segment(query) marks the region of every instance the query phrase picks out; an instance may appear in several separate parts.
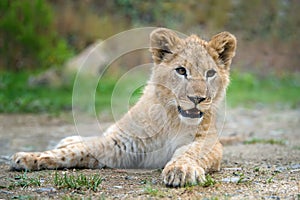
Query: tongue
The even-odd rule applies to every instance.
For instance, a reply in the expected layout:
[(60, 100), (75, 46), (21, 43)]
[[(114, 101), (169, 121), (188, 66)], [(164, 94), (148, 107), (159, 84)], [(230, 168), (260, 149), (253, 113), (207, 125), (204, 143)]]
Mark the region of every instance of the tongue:
[(197, 108), (194, 108), (184, 111), (188, 114), (200, 114), (200, 112)]
[(185, 117), (194, 118), (201, 118), (203, 114), (201, 111), (196, 108), (194, 108), (187, 110), (182, 110), (181, 107), (178, 107), (178, 109), (181, 115)]

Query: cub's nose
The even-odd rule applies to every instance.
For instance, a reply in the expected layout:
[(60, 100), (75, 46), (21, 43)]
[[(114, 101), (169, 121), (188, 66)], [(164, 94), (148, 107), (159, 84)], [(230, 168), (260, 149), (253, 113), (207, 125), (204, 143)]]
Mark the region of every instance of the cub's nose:
[(200, 103), (206, 99), (205, 97), (195, 96), (187, 96), (189, 100), (190, 100), (196, 105)]

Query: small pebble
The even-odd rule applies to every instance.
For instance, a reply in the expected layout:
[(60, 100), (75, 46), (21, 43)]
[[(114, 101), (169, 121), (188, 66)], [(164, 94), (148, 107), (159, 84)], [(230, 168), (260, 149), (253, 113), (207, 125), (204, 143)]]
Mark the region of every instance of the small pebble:
[(282, 172), (286, 170), (288, 168), (281, 166), (277, 167), (276, 168), (274, 171), (275, 172)]
[(157, 180), (153, 178), (151, 182), (154, 186), (155, 185), (157, 184)]
[(291, 170), (290, 173), (293, 173), (300, 172), (300, 169), (293, 169), (295, 170)]
[(223, 168), (223, 170), (228, 171), (240, 171), (243, 169), (238, 167), (234, 167), (232, 168)]
[(49, 192), (56, 192), (56, 189), (52, 187), (47, 187), (43, 188), (39, 188), (33, 191), (38, 193)]
[(267, 199), (271, 199), (280, 200), (280, 197), (276, 196), (270, 196), (268, 197), (267, 198)]
[(223, 177), (222, 182), (227, 183), (237, 183), (240, 179), (240, 177), (227, 177), (229, 178), (224, 178)]
[(9, 191), (4, 190), (0, 190), (0, 193), (5, 194), (9, 194), (7, 195), (12, 194), (14, 193)]
[(300, 169), (300, 164), (295, 164), (291, 165), (291, 168), (294, 169)]
[(125, 176), (125, 180), (133, 180), (135, 178), (132, 176)]

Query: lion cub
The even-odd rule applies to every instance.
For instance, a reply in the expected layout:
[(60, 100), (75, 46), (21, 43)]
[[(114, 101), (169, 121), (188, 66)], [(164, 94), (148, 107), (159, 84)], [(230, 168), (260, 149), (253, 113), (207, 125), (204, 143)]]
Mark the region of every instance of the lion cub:
[(231, 62), (236, 50), (236, 38), (228, 32), (223, 32), (214, 36), (207, 42), (194, 35), (183, 39), (179, 38), (172, 30), (160, 28), (153, 31), (150, 36), (151, 52), (155, 64), (153, 68), (151, 77), (138, 103), (130, 109), (128, 113), (113, 125), (101, 136), (89, 138), (85, 138), (78, 136), (69, 137), (62, 140), (55, 149), (43, 152), (20, 152), (13, 155), (11, 165), (12, 169), (20, 170), (24, 169), (32, 170), (68, 168), (101, 168), (105, 167), (118, 168), (163, 168), (162, 175), (164, 183), (168, 186), (174, 187), (183, 186), (187, 184), (196, 184), (205, 180), (205, 172), (219, 170), (222, 156), (222, 146), (219, 141), (216, 129), (216, 114), (218, 105), (225, 95), (225, 91), (229, 83), (229, 74)]

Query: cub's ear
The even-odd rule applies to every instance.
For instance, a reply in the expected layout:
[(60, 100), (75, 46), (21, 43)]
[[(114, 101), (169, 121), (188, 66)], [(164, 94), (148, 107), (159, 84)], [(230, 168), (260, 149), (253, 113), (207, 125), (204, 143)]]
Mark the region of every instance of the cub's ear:
[(232, 59), (235, 55), (236, 48), (237, 42), (235, 36), (231, 34), (228, 32), (222, 32), (212, 37), (210, 41), (208, 42), (208, 46), (210, 47), (209, 51), (214, 60), (216, 61), (219, 66), (224, 66), (225, 69), (229, 69)]
[(150, 34), (150, 50), (152, 54), (152, 57), (155, 63), (158, 64), (162, 62), (163, 60), (168, 61), (166, 60), (171, 59), (172, 55), (180, 45), (181, 41), (181, 39), (172, 31), (168, 29), (163, 28), (159, 28), (155, 30)]

